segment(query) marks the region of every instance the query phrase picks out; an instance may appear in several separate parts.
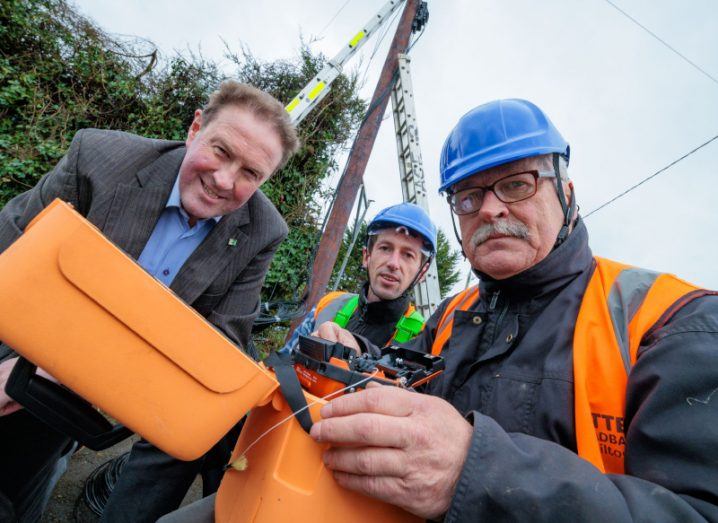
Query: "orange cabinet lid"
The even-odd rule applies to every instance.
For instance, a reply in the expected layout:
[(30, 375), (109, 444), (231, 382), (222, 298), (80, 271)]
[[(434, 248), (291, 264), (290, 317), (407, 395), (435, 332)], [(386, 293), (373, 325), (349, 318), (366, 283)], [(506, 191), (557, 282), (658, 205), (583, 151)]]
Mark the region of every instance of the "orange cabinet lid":
[[(177, 298), (171, 290), (151, 277), (137, 263), (128, 263), (129, 257), (94, 228), (79, 226), (62, 245), (58, 253), (58, 264), (63, 276), (71, 283), (158, 351), (207, 388), (217, 393), (226, 393), (238, 390), (260, 374), (269, 375), (221, 333), (210, 325), (193, 309)], [(98, 332), (98, 345), (103, 342)], [(173, 329), (167, 329), (165, 325), (172, 325)]]

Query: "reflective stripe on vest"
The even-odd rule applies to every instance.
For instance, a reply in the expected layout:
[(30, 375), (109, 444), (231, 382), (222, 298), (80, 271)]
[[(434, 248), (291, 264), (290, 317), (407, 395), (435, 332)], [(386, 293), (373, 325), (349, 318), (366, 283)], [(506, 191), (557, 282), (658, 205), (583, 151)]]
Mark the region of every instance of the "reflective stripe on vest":
[[(624, 473), (625, 438), (624, 429), (625, 399), (628, 374), (636, 360), (638, 348), (646, 335), (665, 324), (676, 311), (691, 300), (708, 293), (674, 276), (632, 267), (601, 258), (595, 258), (596, 268), (584, 294), (574, 330), (573, 351), (575, 428), (578, 454), (605, 473)], [(475, 303), (479, 288), (473, 287), (462, 292), (452, 299), (438, 324), (431, 354), (439, 354), (450, 337), (455, 310), (467, 310)]]
[(601, 258), (596, 258), (597, 265), (582, 300), (574, 331), (573, 350), (575, 426), (578, 454), (606, 473), (624, 473), (625, 442), (624, 421), (628, 375), (636, 359), (639, 346), (649, 330), (666, 322), (672, 314), (691, 299), (704, 294), (696, 287), (673, 276), (632, 267)]
[[(349, 305), (351, 301), (355, 302), (351, 311), (352, 315), (358, 303), (358, 295), (341, 291), (334, 291), (324, 296), (318, 303), (315, 310), (315, 326), (318, 326), (327, 321), (333, 321), (338, 323), (341, 327), (345, 328), (351, 315), (348, 310), (344, 311), (345, 307)], [(399, 343), (403, 343), (410, 340), (422, 331), (424, 327), (425, 320), (412, 304), (410, 304), (403, 316), (398, 320), (394, 332), (386, 345), (390, 345), (392, 342)], [(346, 322), (339, 322), (337, 316), (343, 312), (346, 312)]]
[(334, 321), (337, 314), (344, 306), (349, 301), (358, 295), (341, 291), (334, 291), (325, 295), (317, 304), (315, 312), (315, 326), (317, 327), (323, 323), (329, 321)]

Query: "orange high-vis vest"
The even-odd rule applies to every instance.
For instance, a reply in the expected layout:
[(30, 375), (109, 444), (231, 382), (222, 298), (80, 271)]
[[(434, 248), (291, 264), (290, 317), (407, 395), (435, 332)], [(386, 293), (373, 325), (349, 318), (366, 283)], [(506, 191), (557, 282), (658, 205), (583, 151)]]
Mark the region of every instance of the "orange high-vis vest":
[[(575, 326), (573, 342), (574, 397), (575, 425), (578, 454), (605, 473), (624, 473), (625, 440), (624, 421), (628, 375), (636, 360), (638, 348), (642, 341), (666, 323), (679, 308), (706, 292), (672, 275), (654, 272), (595, 257), (596, 267), (584, 294)], [(473, 286), (451, 299), (438, 324), (431, 354), (439, 355), (451, 335), (455, 310), (468, 310), (478, 299), (478, 286)]]

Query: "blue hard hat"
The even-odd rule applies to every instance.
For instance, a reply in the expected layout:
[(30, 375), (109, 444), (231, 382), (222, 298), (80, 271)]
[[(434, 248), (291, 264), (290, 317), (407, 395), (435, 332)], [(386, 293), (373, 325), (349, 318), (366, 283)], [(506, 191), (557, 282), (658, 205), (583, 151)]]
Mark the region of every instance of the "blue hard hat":
[(405, 202), (388, 207), (379, 212), (368, 225), (367, 231), (370, 235), (378, 231), (386, 228), (403, 226), (421, 236), (430, 249), (430, 255), (435, 254), (437, 249), (437, 229), (426, 212), (422, 208), (415, 204)]
[(532, 156), (555, 153), (562, 155), (568, 164), (570, 147), (543, 111), (533, 103), (520, 99), (507, 99), (490, 102), (476, 107), (462, 117), (446, 139), (442, 152), (440, 162), (441, 183), (439, 191), (443, 192), (456, 183), (476, 173), (495, 166)]

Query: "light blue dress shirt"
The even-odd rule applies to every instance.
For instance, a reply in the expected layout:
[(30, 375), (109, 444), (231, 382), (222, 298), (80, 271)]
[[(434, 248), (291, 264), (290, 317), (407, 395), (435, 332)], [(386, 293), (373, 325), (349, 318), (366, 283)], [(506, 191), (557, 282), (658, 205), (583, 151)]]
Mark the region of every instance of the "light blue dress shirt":
[(181, 206), (178, 175), (165, 207), (148, 241), (138, 259), (138, 263), (148, 272), (169, 287), (182, 266), (194, 251), (202, 242), (222, 216), (197, 221), (193, 227), (189, 227), (189, 216)]

